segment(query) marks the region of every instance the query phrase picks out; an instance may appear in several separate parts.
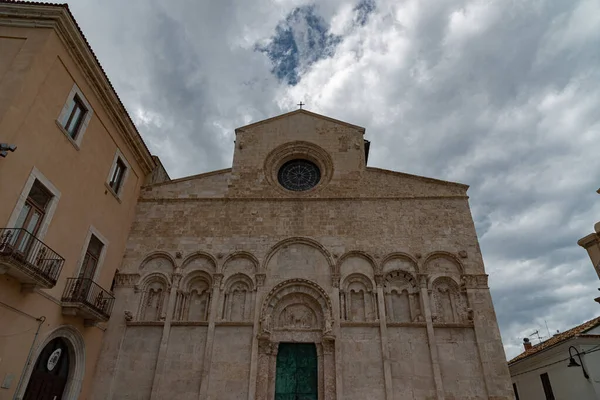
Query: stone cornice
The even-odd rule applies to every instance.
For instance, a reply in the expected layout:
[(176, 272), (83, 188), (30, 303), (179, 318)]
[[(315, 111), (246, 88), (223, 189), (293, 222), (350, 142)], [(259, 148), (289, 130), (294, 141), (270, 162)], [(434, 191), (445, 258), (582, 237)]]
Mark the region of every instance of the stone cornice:
[(596, 233), (592, 233), (578, 240), (577, 244), (582, 247), (587, 248), (595, 244), (600, 243), (600, 236)]
[(303, 198), (277, 197), (226, 197), (204, 198), (140, 198), (138, 202), (143, 203), (190, 203), (203, 202), (226, 201), (250, 201), (263, 202), (282, 201), (286, 202), (303, 201), (366, 201), (393, 201), (448, 200), (466, 200), (470, 197), (459, 195), (453, 195), (451, 196), (405, 196), (383, 197), (307, 197)]
[(0, 26), (31, 28), (49, 28), (54, 30), (66, 49), (85, 77), (92, 90), (133, 153), (145, 176), (154, 170), (155, 162), (128, 113), (109, 80), (106, 74), (74, 18), (66, 5), (12, 2), (8, 3), (0, 1)]

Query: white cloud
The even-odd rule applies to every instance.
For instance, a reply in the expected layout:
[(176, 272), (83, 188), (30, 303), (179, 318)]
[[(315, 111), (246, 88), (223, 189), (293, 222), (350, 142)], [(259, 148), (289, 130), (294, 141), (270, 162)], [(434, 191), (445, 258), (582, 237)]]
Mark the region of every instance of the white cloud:
[[(595, 0), (552, 2), (533, 0), (496, 2), (475, 0), (379, 0), (363, 26), (354, 22), (355, 0), (329, 0), (316, 3), (316, 11), (342, 39), (331, 56), (303, 65), (301, 80), (294, 88), (282, 83), (271, 73), (272, 64), (265, 54), (255, 51), (255, 45), (272, 41), (276, 26), (295, 8), (312, 4), (307, 1), (231, 0), (218, 1), (106, 1), (76, 0), (70, 6), (122, 99), (131, 111), (150, 148), (160, 156), (173, 178), (229, 166), (231, 161), (235, 127), (294, 109), (301, 99), (309, 109), (365, 127), (372, 143), (370, 165), (471, 184), (470, 199), (508, 356), (520, 351), (522, 337), (537, 329), (563, 330), (596, 315), (597, 278), (584, 250), (575, 241), (590, 232), (600, 213), (600, 203), (595, 192), (600, 182), (600, 158), (597, 153), (600, 130), (600, 72), (598, 54), (600, 43), (600, 4)], [(303, 57), (313, 56), (303, 42)], [(301, 24), (304, 34), (296, 37), (307, 38), (307, 26)]]

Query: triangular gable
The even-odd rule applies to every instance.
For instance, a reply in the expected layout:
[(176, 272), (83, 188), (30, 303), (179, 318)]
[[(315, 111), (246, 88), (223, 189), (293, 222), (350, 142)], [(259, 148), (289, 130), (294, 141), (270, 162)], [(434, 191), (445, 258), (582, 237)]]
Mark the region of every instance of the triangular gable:
[(342, 121), (328, 117), (323, 115), (311, 112), (303, 109), (299, 109), (291, 112), (286, 113), (270, 118), (252, 123), (235, 129), (235, 133), (242, 132), (247, 129), (256, 127), (260, 125), (269, 123), (279, 119), (287, 118), (299, 114), (304, 114), (313, 117), (349, 127), (358, 131), (364, 134), (365, 128)]

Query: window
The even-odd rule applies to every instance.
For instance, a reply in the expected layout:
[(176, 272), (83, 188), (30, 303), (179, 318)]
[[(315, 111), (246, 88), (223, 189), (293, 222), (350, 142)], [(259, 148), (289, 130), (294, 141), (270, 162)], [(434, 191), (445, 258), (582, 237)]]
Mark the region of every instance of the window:
[(118, 194), (124, 180), (125, 173), (127, 169), (126, 165), (120, 157), (118, 156), (109, 182), (109, 186), (111, 187), (115, 194)]
[(86, 251), (81, 269), (79, 274), (79, 278), (93, 279), (95, 274), (102, 251), (104, 245), (96, 236), (92, 234)]
[(77, 94), (72, 99), (69, 104), (68, 118), (66, 122), (63, 126), (71, 138), (75, 139), (82, 125), (82, 123), (87, 112), (86, 108), (81, 100)]
[(517, 400), (521, 400), (519, 398), (519, 396), (517, 388), (516, 383), (513, 383), (513, 390), (515, 395), (515, 399)]
[(548, 374), (544, 373), (540, 375), (540, 376), (546, 398), (546, 400), (555, 400), (552, 389)]
[(93, 114), (93, 110), (80, 89), (74, 84), (68, 96), (60, 114), (56, 122), (62, 131), (76, 149), (79, 149), (84, 134)]
[(24, 205), (19, 214), (15, 223), (15, 228), (24, 230), (22, 231), (17, 231), (16, 246), (21, 252), (26, 252), (30, 243), (30, 235), (36, 236), (42, 223), (48, 205), (53, 196), (36, 178), (30, 190)]

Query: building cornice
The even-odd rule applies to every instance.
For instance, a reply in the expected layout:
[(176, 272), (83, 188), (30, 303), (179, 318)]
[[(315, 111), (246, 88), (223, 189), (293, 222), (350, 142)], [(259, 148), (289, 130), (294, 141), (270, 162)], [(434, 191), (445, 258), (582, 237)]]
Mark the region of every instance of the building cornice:
[(577, 244), (582, 247), (587, 249), (589, 247), (595, 244), (596, 244), (600, 243), (600, 236), (596, 233), (592, 233), (578, 240)]
[(53, 29), (85, 77), (92, 90), (116, 127), (121, 133), (126, 143), (133, 153), (144, 174), (148, 174), (154, 170), (156, 164), (133, 122), (102, 67), (66, 4), (53, 4), (0, 1), (0, 26), (27, 28), (46, 28)]

